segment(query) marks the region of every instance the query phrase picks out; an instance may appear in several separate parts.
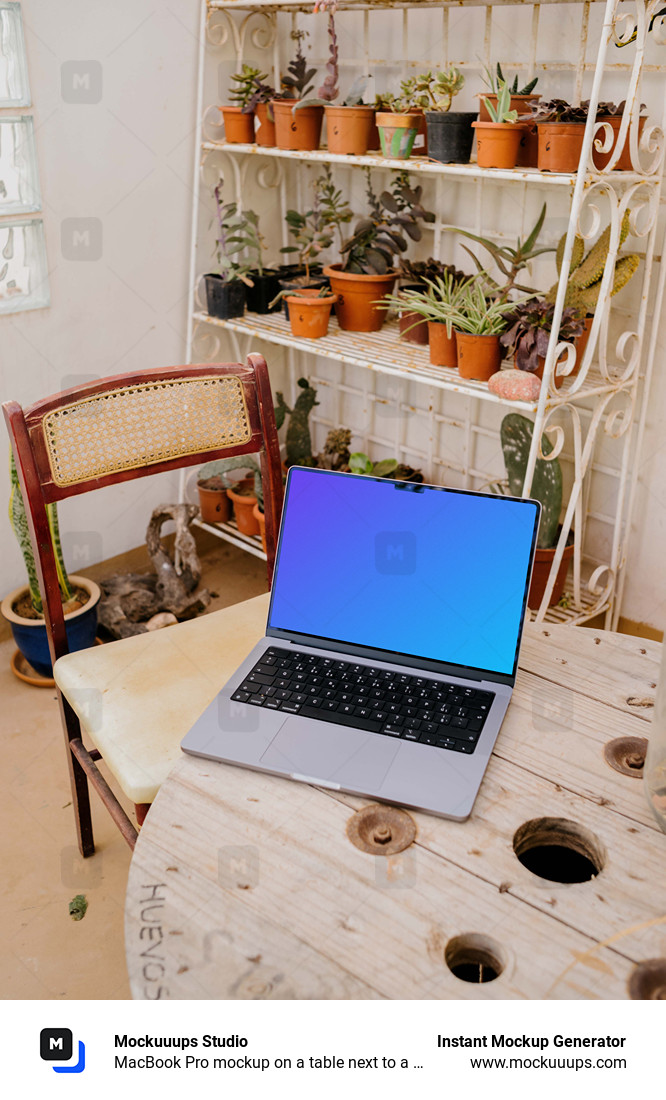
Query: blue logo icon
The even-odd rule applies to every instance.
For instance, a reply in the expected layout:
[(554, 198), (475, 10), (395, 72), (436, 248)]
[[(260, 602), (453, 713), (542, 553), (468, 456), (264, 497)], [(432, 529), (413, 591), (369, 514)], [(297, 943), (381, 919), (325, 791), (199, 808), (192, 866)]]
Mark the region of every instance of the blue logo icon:
[[(43, 1060), (54, 1062), (68, 1062), (72, 1059), (73, 1051), (73, 1036), (71, 1030), (66, 1028), (44, 1028), (40, 1033), (40, 1055)], [(58, 1073), (81, 1073), (85, 1068), (85, 1047), (83, 1041), (78, 1041), (78, 1062), (73, 1065), (52, 1065), (53, 1070)]]

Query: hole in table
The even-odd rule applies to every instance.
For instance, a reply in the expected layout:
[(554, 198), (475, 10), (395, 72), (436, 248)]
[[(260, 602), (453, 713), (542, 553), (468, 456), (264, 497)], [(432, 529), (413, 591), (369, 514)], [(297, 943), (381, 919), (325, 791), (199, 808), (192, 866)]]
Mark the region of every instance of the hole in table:
[(525, 822), (514, 834), (513, 845), (514, 851), (521, 864), (538, 877), (551, 881), (571, 884), (592, 880), (603, 868), (605, 861), (605, 853), (599, 840), (593, 833), (574, 822), (565, 819), (544, 817)]
[(628, 986), (630, 999), (666, 1000), (666, 957), (646, 960), (635, 967), (630, 976)]
[(643, 770), (647, 748), (647, 738), (633, 736), (626, 736), (613, 739), (604, 745), (604, 759), (613, 769), (625, 775), (641, 778)]
[(500, 945), (487, 936), (476, 933), (466, 933), (453, 938), (447, 943), (444, 954), (445, 962), (453, 974), (460, 980), (475, 984), (491, 982), (500, 976), (505, 967), (504, 954)]
[(404, 850), (414, 841), (416, 834), (416, 824), (407, 812), (393, 807), (378, 805), (367, 805), (354, 814), (347, 822), (347, 836), (356, 847), (369, 854), (389, 856)]

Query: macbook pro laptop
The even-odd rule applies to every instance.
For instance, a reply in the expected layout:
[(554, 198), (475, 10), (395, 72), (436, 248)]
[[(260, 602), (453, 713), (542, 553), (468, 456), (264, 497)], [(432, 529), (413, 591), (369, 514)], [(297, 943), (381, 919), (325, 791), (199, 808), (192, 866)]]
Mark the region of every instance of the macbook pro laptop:
[(464, 821), (470, 813), (510, 700), (515, 678), (540, 510), (535, 501), (295, 466), (288, 473), (266, 633), (183, 740), (182, 749), (189, 753)]

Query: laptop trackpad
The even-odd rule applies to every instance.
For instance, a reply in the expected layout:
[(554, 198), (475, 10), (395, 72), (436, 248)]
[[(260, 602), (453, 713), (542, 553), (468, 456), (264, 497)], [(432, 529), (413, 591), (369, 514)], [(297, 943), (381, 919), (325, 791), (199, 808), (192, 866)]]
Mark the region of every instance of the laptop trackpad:
[(400, 747), (398, 742), (374, 734), (315, 720), (295, 717), (286, 721), (261, 758), (261, 764), (269, 769), (331, 782), (356, 789), (377, 790), (381, 785)]

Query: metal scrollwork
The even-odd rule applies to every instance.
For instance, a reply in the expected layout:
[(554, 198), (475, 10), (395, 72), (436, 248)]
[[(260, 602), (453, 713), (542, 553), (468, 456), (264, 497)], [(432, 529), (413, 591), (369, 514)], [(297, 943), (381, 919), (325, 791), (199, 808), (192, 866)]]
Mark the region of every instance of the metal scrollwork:
[(245, 51), (245, 45), (248, 34), (251, 45), (258, 50), (267, 50), (273, 45), (276, 36), (277, 24), (275, 13), (259, 11), (250, 12), (238, 23), (227, 10), (217, 9), (209, 12), (206, 27), (206, 37), (210, 44), (216, 47), (224, 47), (231, 41), (236, 56), (237, 64), (241, 64)]
[(194, 362), (214, 362), (219, 360), (220, 356), (220, 343), (219, 334), (211, 327), (199, 322), (194, 329), (192, 339), (192, 358)]

